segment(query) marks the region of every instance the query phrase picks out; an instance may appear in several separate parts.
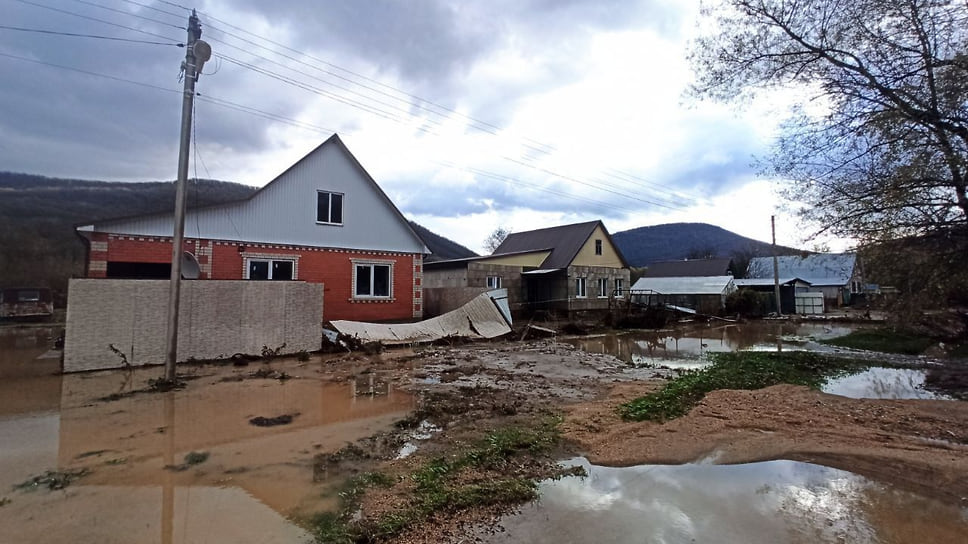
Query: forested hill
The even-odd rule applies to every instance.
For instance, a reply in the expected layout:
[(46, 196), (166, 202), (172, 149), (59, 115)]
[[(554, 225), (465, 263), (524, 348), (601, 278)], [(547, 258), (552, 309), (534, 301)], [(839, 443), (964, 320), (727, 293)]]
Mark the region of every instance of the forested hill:
[[(767, 256), (772, 254), (770, 244), (742, 236), (714, 225), (702, 223), (672, 223), (659, 225), (641, 227), (612, 234), (613, 239), (631, 266), (642, 267), (654, 262), (692, 258), (723, 257), (745, 262), (752, 256)], [(798, 253), (799, 250), (778, 245), (777, 250), (782, 254)]]
[[(143, 182), (133, 183), (64, 179), (0, 171), (0, 286), (31, 285), (52, 287), (64, 294), (68, 277), (84, 275), (85, 248), (73, 229), (76, 224), (116, 217), (145, 214), (171, 210), (174, 200), (174, 182)], [(255, 187), (229, 182), (209, 180), (188, 183), (188, 206), (193, 207), (244, 199), (256, 191)], [(471, 250), (411, 222), (411, 226), (422, 238), (437, 258), (461, 258), (475, 255)]]
[(456, 242), (433, 232), (426, 228), (412, 221), (409, 221), (410, 226), (424, 241), (433, 254), (427, 257), (427, 262), (439, 260), (455, 259), (459, 259), (478, 256), (475, 252)]

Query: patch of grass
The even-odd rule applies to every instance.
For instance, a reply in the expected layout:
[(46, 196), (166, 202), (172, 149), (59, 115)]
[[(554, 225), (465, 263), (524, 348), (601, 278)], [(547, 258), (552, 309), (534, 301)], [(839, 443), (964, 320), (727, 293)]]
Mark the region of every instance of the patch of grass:
[(15, 489), (31, 491), (42, 487), (46, 487), (50, 490), (55, 490), (64, 489), (76, 480), (91, 473), (88, 469), (80, 469), (76, 470), (56, 471), (48, 471), (41, 475), (35, 476), (26, 481), (16, 485)]
[[(526, 468), (528, 462), (514, 458), (524, 455), (539, 455), (551, 449), (560, 440), (559, 417), (540, 422), (536, 427), (506, 427), (494, 430), (472, 444), (459, 444), (456, 453), (432, 459), (422, 464), (405, 477), (397, 479), (381, 473), (364, 473), (351, 480), (340, 493), (341, 505), (340, 512), (320, 514), (309, 520), (310, 529), (318, 542), (352, 543), (377, 541), (391, 537), (436, 515), (457, 512), (471, 508), (498, 505), (514, 505), (537, 499), (537, 483)], [(367, 489), (376, 486), (389, 488), (399, 484), (406, 486), (407, 499), (404, 505), (374, 518), (351, 521)], [(556, 476), (571, 475), (560, 471)]]
[(858, 372), (869, 367), (867, 363), (806, 352), (773, 353), (769, 352), (738, 352), (711, 354), (713, 364), (707, 368), (684, 372), (668, 382), (658, 391), (636, 399), (620, 406), (619, 411), (624, 419), (640, 421), (644, 420), (664, 421), (684, 415), (702, 400), (707, 393), (720, 389), (732, 389), (753, 390), (784, 383), (818, 388), (830, 377)]
[(935, 343), (931, 338), (887, 329), (856, 330), (845, 336), (820, 341), (825, 344), (842, 347), (887, 353), (894, 353), (912, 355), (917, 355), (922, 353), (929, 347)]

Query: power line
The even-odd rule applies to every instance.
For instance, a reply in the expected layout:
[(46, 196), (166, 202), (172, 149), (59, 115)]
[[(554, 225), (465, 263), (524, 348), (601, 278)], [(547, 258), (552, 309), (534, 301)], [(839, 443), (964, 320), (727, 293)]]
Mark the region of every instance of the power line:
[[(528, 187), (532, 189), (585, 203), (594, 203), (603, 207), (633, 214), (636, 210), (585, 196), (574, 195), (508, 176), (473, 167), (462, 167), (458, 165), (429, 159), (432, 163), (449, 168), (454, 168), (485, 177), (501, 181), (513, 187), (521, 186)], [(319, 131), (324, 134), (330, 134), (334, 131), (294, 120), (251, 107), (212, 97), (208, 97), (197, 93), (199, 99), (238, 111), (263, 117), (302, 128)], [(0, 56), (66, 70), (83, 74), (167, 92), (180, 94), (184, 91), (159, 86), (110, 75), (4, 53), (0, 52)]]
[(159, 34), (128, 26), (98, 18), (42, 4), (28, 0), (15, 0), (21, 3), (80, 18), (128, 30), (178, 43), (178, 40)]
[(71, 0), (77, 3), (94, 7), (108, 11), (128, 16), (134, 17), (158, 24), (182, 30), (187, 30), (184, 26), (179, 25), (144, 16), (134, 13), (103, 5), (85, 0)]
[(0, 25), (0, 29), (34, 33), (72, 37), (78, 37), (107, 40), (144, 44), (161, 45), (184, 47), (182, 43), (140, 40), (108, 36), (87, 34), (63, 32), (42, 29), (18, 27)]
[(121, 0), (121, 1), (144, 8), (148, 9), (177, 18), (180, 20), (183, 19), (183, 15), (160, 9), (153, 6), (132, 0)]
[[(209, 29), (217, 31), (248, 44), (360, 87), (445, 118), (450, 117), (422, 104), (425, 103), (472, 121), (469, 127), (499, 137), (500, 127), (480, 120), (368, 77), (249, 31), (203, 12), (202, 14), (207, 18), (261, 40), (369, 82), (407, 97), (415, 101), (410, 101), (306, 62), (220, 28), (209, 25)], [(681, 200), (690, 205), (696, 203), (696, 199), (691, 196), (668, 190), (661, 185), (629, 174), (619, 176), (605, 171), (604, 175), (634, 186), (647, 185), (670, 196), (661, 198), (668, 204), (649, 202), (664, 207), (684, 207), (683, 203), (674, 203), (671, 199)], [(553, 146), (523, 136), (522, 140), (533, 142), (541, 147), (524, 143), (524, 146), (540, 153), (549, 153), (557, 149)], [(388, 107), (392, 106), (357, 92), (314, 77), (313, 79), (376, 102)], [(598, 179), (596, 187), (606, 186), (622, 191), (629, 189)], [(245, 50), (222, 40), (211, 39), (239, 50)], [(270, 60), (249, 51), (245, 52), (265, 60)]]

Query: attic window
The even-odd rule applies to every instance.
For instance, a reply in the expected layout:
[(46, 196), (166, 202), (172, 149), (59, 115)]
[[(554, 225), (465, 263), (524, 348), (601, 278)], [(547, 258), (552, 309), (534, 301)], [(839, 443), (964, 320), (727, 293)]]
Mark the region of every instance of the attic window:
[(320, 224), (343, 225), (343, 194), (324, 191), (317, 191), (317, 209), (316, 222)]
[(603, 247), (602, 240), (600, 239), (596, 239), (595, 242), (595, 255), (602, 255), (603, 251)]

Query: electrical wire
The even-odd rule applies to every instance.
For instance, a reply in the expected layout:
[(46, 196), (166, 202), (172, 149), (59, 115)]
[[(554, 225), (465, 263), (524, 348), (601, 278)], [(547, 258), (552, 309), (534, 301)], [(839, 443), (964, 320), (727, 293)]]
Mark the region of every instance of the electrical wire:
[(112, 26), (167, 40), (178, 44), (178, 40), (167, 36), (124, 25), (98, 18), (42, 4), (29, 0), (15, 0), (21, 3), (80, 18), (101, 23)]
[(0, 25), (0, 29), (24, 32), (71, 37), (78, 37), (107, 40), (144, 44), (161, 45), (184, 47), (184, 43), (149, 41), (109, 36), (86, 34), (65, 32), (32, 28), (16, 27), (4, 25)]
[[(638, 211), (615, 204), (579, 195), (557, 190), (509, 176), (473, 167), (464, 167), (451, 163), (443, 162), (430, 159), (429, 162), (449, 168), (453, 168), (492, 179), (501, 181), (512, 187), (524, 186), (535, 190), (586, 203), (593, 203), (605, 208), (630, 213)], [(110, 75), (4, 53), (0, 52), (0, 56), (66, 70), (70, 71), (167, 92), (180, 94), (184, 91), (159, 86)], [(207, 100), (218, 105), (229, 105), (230, 109), (272, 118), (278, 122), (300, 126), (300, 124), (287, 122), (284, 117), (250, 107), (237, 104), (205, 96), (199, 96), (202, 100)]]
[(186, 27), (144, 16), (134, 13), (103, 5), (86, 0), (71, 0), (77, 3), (94, 7), (108, 11), (128, 16), (134, 17), (151, 22), (165, 26), (167, 26), (182, 30), (187, 30)]
[(181, 19), (184, 17), (180, 14), (177, 14), (172, 12), (160, 9), (153, 6), (132, 0), (121, 0), (121, 1), (147, 9), (148, 9), (164, 14)]

